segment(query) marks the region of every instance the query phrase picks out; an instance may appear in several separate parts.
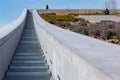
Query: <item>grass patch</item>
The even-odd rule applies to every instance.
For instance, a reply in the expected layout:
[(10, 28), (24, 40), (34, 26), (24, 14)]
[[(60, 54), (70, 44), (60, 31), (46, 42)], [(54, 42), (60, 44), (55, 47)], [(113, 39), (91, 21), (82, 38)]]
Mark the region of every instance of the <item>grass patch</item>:
[(51, 19), (61, 19), (61, 20), (69, 22), (70, 21), (74, 21), (72, 20), (76, 17), (73, 15), (52, 15), (42, 14), (41, 17), (47, 21)]

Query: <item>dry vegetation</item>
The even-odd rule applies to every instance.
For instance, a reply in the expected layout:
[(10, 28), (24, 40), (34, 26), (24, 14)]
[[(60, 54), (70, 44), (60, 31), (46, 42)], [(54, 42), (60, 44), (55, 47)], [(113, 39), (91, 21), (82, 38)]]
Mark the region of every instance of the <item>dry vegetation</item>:
[(95, 15), (100, 14), (100, 15), (103, 14), (103, 10), (38, 10), (39, 15), (40, 14), (44, 14), (55, 13), (57, 15), (68, 15), (72, 14), (76, 15), (80, 14), (79, 15), (85, 14), (84, 15), (92, 14), (90, 15), (94, 15), (97, 14)]
[[(103, 10), (83, 10), (85, 9), (81, 10), (73, 10), (75, 9), (71, 10), (67, 9), (69, 10), (38, 10), (38, 13), (41, 14), (49, 14), (53, 13), (57, 15), (67, 15), (71, 14), (76, 15), (103, 15)], [(111, 10), (111, 12), (110, 10), (111, 14), (118, 15), (120, 15), (120, 10)]]
[[(96, 38), (104, 40), (110, 42), (118, 44), (120, 44), (120, 22), (106, 21), (102, 21), (99, 23), (92, 23), (88, 21), (84, 20), (86, 19), (79, 18), (79, 19), (75, 17), (78, 16), (80, 14), (87, 14), (85, 15), (91, 14), (89, 15), (93, 14), (92, 15), (98, 14), (96, 15), (101, 14), (102, 16), (103, 12), (102, 10), (91, 10), (93, 11), (89, 10), (47, 10), (49, 11), (43, 10), (45, 11), (41, 10), (43, 11), (38, 11), (38, 12), (42, 18), (43, 17), (46, 20), (52, 24), (56, 25), (65, 29), (66, 29), (82, 34)], [(117, 11), (111, 11), (111, 15), (112, 14), (119, 16), (120, 15), (119, 12), (120, 14), (119, 10)]]
[(51, 20), (52, 19), (56, 19), (54, 20), (58, 19), (61, 20), (59, 19), (66, 21), (72, 21), (74, 18), (74, 16), (70, 15), (52, 15), (44, 14), (40, 16), (42, 17), (47, 21)]

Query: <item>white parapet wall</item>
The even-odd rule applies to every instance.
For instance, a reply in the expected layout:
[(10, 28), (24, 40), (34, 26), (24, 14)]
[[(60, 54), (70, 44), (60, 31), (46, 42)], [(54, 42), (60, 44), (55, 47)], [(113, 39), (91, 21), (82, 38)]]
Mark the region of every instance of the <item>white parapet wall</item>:
[(0, 80), (2, 80), (5, 74), (6, 69), (7, 71), (8, 65), (9, 65), (11, 60), (16, 48), (21, 36), (22, 32), (24, 28), (25, 22), (26, 21), (27, 9), (25, 9), (22, 14), (18, 19), (11, 23), (0, 28)]
[(79, 34), (66, 30), (62, 29), (48, 23), (41, 18), (38, 14), (36, 10), (33, 10), (32, 12), (36, 31), (40, 42), (44, 51), (47, 60), (53, 75), (54, 80), (120, 80), (120, 46), (109, 43), (99, 40), (86, 36)]

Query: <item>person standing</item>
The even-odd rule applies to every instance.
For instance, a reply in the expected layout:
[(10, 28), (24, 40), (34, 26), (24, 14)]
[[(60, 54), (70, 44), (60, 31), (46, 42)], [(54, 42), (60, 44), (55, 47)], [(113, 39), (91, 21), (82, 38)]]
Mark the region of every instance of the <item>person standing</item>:
[(48, 4), (47, 6), (46, 4), (46, 10), (50, 9), (49, 8)]
[(110, 15), (110, 11), (106, 8), (106, 10), (104, 10), (104, 14), (106, 15)]

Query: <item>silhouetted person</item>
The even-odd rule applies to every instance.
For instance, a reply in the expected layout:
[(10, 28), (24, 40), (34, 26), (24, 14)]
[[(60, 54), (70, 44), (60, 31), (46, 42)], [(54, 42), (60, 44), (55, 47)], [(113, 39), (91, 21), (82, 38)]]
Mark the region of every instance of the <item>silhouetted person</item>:
[(104, 14), (106, 15), (110, 15), (110, 11), (106, 8), (106, 10), (104, 10)]
[(48, 4), (47, 6), (46, 4), (46, 10), (50, 9), (49, 8)]

